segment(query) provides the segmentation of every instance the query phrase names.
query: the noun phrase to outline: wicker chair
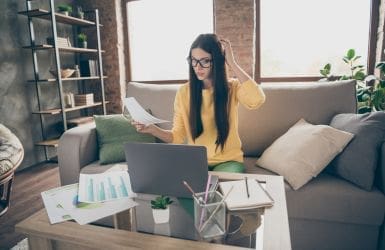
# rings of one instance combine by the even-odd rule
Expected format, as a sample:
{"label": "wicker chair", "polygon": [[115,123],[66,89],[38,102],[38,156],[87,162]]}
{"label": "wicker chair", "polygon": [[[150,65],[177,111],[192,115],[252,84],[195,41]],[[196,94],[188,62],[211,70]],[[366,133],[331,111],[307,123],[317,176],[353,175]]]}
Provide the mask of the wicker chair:
{"label": "wicker chair", "polygon": [[14,172],[21,163],[24,157],[24,150],[22,145],[19,139],[7,128],[4,125],[0,124],[0,217],[8,211],[10,204],[10,197],[12,188],[12,184],[14,176]]}

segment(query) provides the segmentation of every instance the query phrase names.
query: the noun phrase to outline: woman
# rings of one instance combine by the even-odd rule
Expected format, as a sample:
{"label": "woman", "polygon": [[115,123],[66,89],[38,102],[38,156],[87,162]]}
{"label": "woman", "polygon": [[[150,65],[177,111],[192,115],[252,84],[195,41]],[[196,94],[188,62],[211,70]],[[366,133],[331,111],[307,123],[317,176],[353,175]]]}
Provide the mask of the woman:
{"label": "woman", "polygon": [[[155,125],[146,126],[137,122],[133,122],[138,132],[149,133],[167,143],[185,143],[193,145],[204,145],[207,149],[209,170],[217,171],[238,172],[244,172],[243,157],[240,138],[238,132],[238,102],[250,109],[255,109],[262,105],[266,99],[261,87],[246,74],[235,61],[230,42],[224,39],[220,40],[215,34],[200,34],[191,46],[188,58],[189,66],[189,82],[181,86],[175,97],[173,126],[172,130],[164,130]],[[236,75],[237,80],[227,80],[225,62]]]}

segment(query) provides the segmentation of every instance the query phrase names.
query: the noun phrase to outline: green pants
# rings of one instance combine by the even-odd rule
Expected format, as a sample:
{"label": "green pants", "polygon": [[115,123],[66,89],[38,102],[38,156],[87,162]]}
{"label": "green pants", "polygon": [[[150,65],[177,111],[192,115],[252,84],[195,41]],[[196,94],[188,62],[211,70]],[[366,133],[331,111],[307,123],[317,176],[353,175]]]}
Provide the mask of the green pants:
{"label": "green pants", "polygon": [[220,163],[216,165],[213,165],[209,166],[209,170],[212,171],[219,171],[228,172],[239,173],[243,173],[245,169],[245,167],[243,163],[234,161],[228,161],[226,162]]}

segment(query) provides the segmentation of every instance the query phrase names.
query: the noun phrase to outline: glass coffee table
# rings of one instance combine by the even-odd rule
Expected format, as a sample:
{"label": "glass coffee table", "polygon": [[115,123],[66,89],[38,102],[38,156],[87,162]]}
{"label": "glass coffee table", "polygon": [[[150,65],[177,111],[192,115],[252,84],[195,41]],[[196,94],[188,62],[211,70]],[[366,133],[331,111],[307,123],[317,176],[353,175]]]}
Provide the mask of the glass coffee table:
{"label": "glass coffee table", "polygon": [[[278,242],[285,245],[285,249],[291,249],[286,205],[286,201],[282,177],[278,176],[270,176],[246,174],[222,173],[216,172],[212,174],[219,175],[220,181],[243,179],[245,175],[250,179],[255,179],[259,181],[264,189],[269,192],[275,201],[273,207],[262,208],[239,211],[227,211],[227,221],[226,223],[227,233],[221,236],[205,239],[199,234],[194,225],[194,211],[192,199],[178,199],[172,196],[173,203],[169,205],[170,213],[170,217],[169,222],[158,224],[154,223],[150,201],[157,195],[139,194],[135,200],[139,205],[133,209],[133,217],[132,230],[137,232],[155,235],[161,235],[169,237],[198,241],[202,241],[235,246],[244,247],[255,249],[275,249],[269,246],[274,246],[274,242]],[[281,249],[281,246],[276,249]]]}
{"label": "glass coffee table", "polygon": [[[73,221],[68,221],[51,225],[48,218],[46,211],[43,209],[32,215],[15,226],[16,231],[27,235],[29,242],[29,249],[138,249],[205,249],[239,249],[244,247],[236,242],[231,245],[226,245],[195,240],[194,238],[190,239],[184,239],[184,234],[178,237],[178,235],[171,236],[171,231],[174,231],[174,225],[166,226],[152,226],[153,233],[147,233],[135,231],[139,228],[133,223],[129,229],[130,224],[129,215],[139,212],[141,208],[138,206],[135,210],[123,212],[116,216],[117,225],[121,225],[125,230],[92,225],[80,225]],[[250,237],[250,246],[257,249],[286,249],[290,250],[291,246],[284,185],[283,178],[279,176],[244,174],[240,174],[218,172],[214,173],[219,176],[220,180],[232,180],[243,179],[245,175],[250,179],[255,179],[265,183],[265,188],[274,200],[274,205],[270,208],[264,209],[259,226],[255,231],[255,236]],[[192,230],[190,226],[182,225],[176,227],[175,231]],[[152,221],[147,224],[153,223],[152,215],[147,219]]]}

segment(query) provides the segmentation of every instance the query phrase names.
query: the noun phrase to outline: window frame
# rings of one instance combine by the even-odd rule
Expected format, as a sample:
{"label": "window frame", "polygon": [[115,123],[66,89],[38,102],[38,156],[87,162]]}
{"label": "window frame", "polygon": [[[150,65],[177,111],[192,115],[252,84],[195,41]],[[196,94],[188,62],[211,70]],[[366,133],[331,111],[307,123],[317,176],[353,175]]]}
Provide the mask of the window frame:
{"label": "window frame", "polygon": [[[140,1],[142,0],[123,0],[121,8],[123,13],[122,14],[123,19],[124,41],[124,50],[125,62],[126,66],[125,68],[126,72],[126,76],[127,82],[132,82],[131,65],[130,52],[129,31],[128,21],[127,10],[127,2]],[[189,79],[176,79],[172,80],[160,80],[144,81],[140,81],[141,83],[154,84],[176,84],[187,83],[185,82]],[[213,29],[215,33],[216,28],[215,17],[215,1],[217,0],[213,0]]]}
{"label": "window frame", "polygon": [[[260,9],[261,0],[254,0],[255,12],[255,35],[254,52],[255,50],[254,59],[254,73],[253,77],[255,81],[260,83],[267,82],[308,82],[321,80],[322,76],[316,77],[312,76],[280,77],[261,77],[261,37],[260,30],[261,20],[260,16],[261,8]],[[368,49],[367,66],[366,70],[367,74],[374,74],[376,55],[376,48],[378,36],[377,37],[377,32],[379,21],[379,12],[381,0],[371,0],[371,8],[368,39]],[[124,48],[126,78],[128,82],[132,81],[131,69],[130,52],[129,32],[127,12],[127,3],[133,1],[141,1],[139,0],[124,0],[121,7],[122,11],[124,36]],[[188,80],[186,79],[164,80],[147,81],[139,81],[141,82],[151,84],[175,84],[184,83]],[[214,13],[213,24],[214,31],[216,30],[215,13],[215,2],[219,0],[213,0],[213,9]]]}
{"label": "window frame", "polygon": [[[261,83],[266,82],[306,82],[317,81],[323,78],[322,76],[318,77],[309,76],[283,77],[261,77],[261,33],[260,35],[261,27],[261,0],[255,0],[255,15],[256,19],[255,26],[255,51],[254,80]],[[368,51],[367,66],[366,70],[367,74],[374,74],[376,55],[377,29],[379,22],[379,16],[380,0],[371,0],[371,8],[368,39]]]}

